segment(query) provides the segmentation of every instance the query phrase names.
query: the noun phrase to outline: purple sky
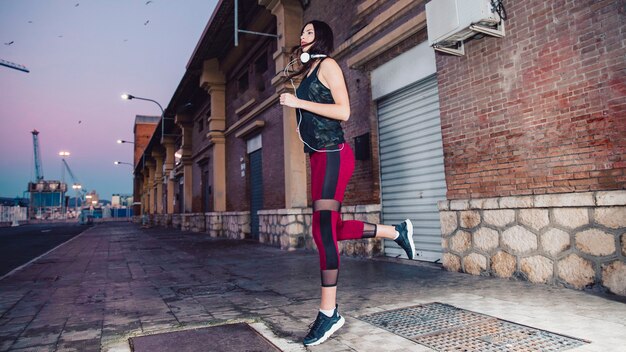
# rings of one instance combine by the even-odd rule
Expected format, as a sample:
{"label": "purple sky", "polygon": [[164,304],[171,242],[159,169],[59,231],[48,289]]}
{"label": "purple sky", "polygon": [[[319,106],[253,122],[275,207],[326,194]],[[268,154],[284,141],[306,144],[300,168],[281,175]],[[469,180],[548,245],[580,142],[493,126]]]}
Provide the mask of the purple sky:
{"label": "purple sky", "polygon": [[[132,193],[132,167],[128,165],[113,165],[114,160],[132,163],[132,144],[116,144],[117,139],[133,140],[134,115],[161,115],[156,104],[138,100],[126,101],[119,98],[123,92],[156,100],[165,108],[184,73],[185,67],[216,4],[217,0],[45,0],[0,0],[0,59],[23,65],[30,69],[30,74],[0,65],[0,196],[10,197],[21,196],[29,181],[35,178],[31,130],[38,129],[44,178],[61,180],[61,158],[58,151],[67,150],[72,154],[67,160],[74,173],[88,191],[96,190],[102,199],[110,199],[112,193]],[[66,183],[72,184],[66,172]]]}

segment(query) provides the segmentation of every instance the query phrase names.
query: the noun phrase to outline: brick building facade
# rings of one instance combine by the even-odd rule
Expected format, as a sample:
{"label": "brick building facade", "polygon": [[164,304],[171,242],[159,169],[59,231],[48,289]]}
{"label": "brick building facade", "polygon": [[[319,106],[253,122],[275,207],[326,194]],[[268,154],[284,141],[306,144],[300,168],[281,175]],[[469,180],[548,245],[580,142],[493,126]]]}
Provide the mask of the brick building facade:
{"label": "brick building facade", "polygon": [[626,107],[624,59],[626,55],[624,8],[616,1],[529,1],[525,2],[505,2],[509,16],[506,22],[506,36],[502,38],[485,38],[467,43],[465,57],[437,55],[437,75],[439,86],[448,201],[441,203],[444,264],[447,269],[501,277],[519,277],[533,282],[558,283],[577,288],[589,287],[599,283],[613,293],[626,295],[626,208]]}
{"label": "brick building facade", "polygon": [[[335,32],[334,57],[343,69],[351,101],[351,119],[343,124],[348,142],[361,155],[346,193],[343,218],[390,223],[407,216],[414,221],[419,259],[442,262],[445,269],[480,275],[522,278],[533,282],[556,283],[578,288],[595,285],[626,296],[626,163],[626,123],[624,10],[614,1],[504,2],[508,15],[505,38],[475,38],[466,43],[464,57],[437,54],[428,46],[425,1],[403,0],[302,1],[292,0],[239,1],[239,26],[243,29],[272,34],[276,37],[239,34],[238,46],[234,46],[233,0],[222,0],[216,7],[165,112],[166,119],[155,132],[135,170],[151,222],[231,238],[251,238],[289,250],[314,247],[310,233],[311,204],[308,192],[307,158],[295,131],[295,111],[277,104],[279,95],[292,89],[282,75],[291,48],[298,44],[301,25],[315,18],[329,23]],[[340,245],[345,255],[400,255],[393,243],[364,240]]]}

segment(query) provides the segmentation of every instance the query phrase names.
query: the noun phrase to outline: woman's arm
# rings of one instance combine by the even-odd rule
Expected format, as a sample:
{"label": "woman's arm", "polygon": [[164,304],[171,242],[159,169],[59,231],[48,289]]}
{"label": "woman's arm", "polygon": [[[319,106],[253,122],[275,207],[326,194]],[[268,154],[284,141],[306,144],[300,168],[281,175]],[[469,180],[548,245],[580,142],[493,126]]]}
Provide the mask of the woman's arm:
{"label": "woman's arm", "polygon": [[335,60],[329,58],[322,61],[318,74],[319,80],[329,88],[335,102],[334,104],[329,104],[317,103],[298,98],[289,93],[283,93],[280,97],[280,104],[295,108],[299,108],[329,118],[344,121],[348,121],[350,114],[350,105],[348,93],[343,74],[341,69]]}

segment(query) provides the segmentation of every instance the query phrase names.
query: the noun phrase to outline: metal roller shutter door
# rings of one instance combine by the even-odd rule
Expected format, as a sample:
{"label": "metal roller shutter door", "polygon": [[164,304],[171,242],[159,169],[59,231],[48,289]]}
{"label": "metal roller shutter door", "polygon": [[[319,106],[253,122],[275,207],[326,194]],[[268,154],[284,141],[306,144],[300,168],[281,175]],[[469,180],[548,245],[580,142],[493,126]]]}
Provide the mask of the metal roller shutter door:
{"label": "metal roller shutter door", "polygon": [[[396,224],[407,218],[411,219],[414,227],[414,239],[418,260],[437,261],[441,259],[442,252],[439,214],[437,202],[446,198],[446,189],[437,82],[435,74],[427,78],[382,98],[378,102],[382,204],[382,219],[384,224]],[[394,241],[385,240],[385,256],[407,258],[404,252]]]}

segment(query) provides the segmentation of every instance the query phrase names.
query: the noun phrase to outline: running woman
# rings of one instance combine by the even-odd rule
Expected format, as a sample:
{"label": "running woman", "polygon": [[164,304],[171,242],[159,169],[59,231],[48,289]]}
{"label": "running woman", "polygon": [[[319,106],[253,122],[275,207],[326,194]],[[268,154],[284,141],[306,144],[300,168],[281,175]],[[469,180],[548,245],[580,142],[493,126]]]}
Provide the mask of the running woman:
{"label": "running woman", "polygon": [[355,158],[352,148],[345,141],[341,122],[348,120],[350,115],[350,102],[342,70],[336,61],[326,55],[333,52],[333,32],[329,25],[321,21],[314,20],[306,23],[301,32],[301,44],[295,52],[301,54],[301,67],[289,78],[302,77],[301,82],[295,94],[285,93],[280,95],[280,104],[297,109],[297,118],[298,132],[304,145],[304,151],[310,155],[311,197],[313,203],[312,234],[319,252],[321,275],[321,303],[317,317],[303,341],[304,345],[317,345],[325,341],[344,324],[345,320],[338,312],[336,298],[339,264],[340,264],[337,241],[366,238],[384,238],[393,240],[405,250],[409,259],[413,259],[415,251],[412,237],[413,227],[409,219],[395,226],[372,224],[360,221],[342,221],[340,211],[346,187],[355,167]]}

